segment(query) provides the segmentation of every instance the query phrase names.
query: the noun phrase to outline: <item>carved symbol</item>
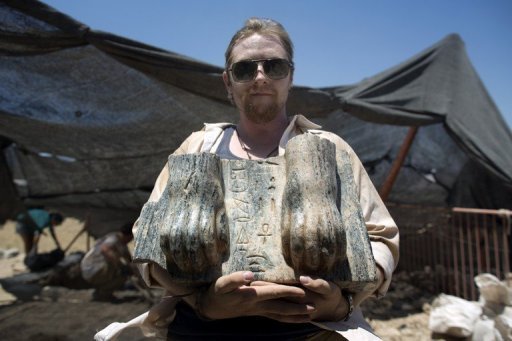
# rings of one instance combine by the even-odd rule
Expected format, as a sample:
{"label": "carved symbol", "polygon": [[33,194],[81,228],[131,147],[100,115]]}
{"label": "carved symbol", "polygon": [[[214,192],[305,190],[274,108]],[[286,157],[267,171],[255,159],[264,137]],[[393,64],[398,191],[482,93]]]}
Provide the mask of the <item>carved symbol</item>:
{"label": "carved symbol", "polygon": [[250,207],[248,202],[240,198],[234,198],[234,208],[233,210],[234,220],[238,222],[246,222],[250,220],[251,219],[250,214]]}
{"label": "carved symbol", "polygon": [[269,224],[265,223],[261,226],[260,232],[257,233],[258,236],[263,237],[263,243],[267,242],[266,241],[266,238],[272,236],[271,228]]}
{"label": "carved symbol", "polygon": [[243,222],[245,223],[240,224],[241,226],[240,225],[239,233],[237,239],[237,251],[247,251],[247,247],[249,243],[249,239],[247,235],[246,229],[247,223]]}
{"label": "carved symbol", "polygon": [[272,177],[270,179],[269,187],[268,185],[268,190],[270,194],[274,192],[275,190],[275,179],[276,178]]}
{"label": "carved symbol", "polygon": [[255,273],[265,272],[266,271],[270,269],[274,268],[274,265],[267,253],[265,251],[261,251],[261,254],[252,254],[248,256],[247,257],[248,264],[249,270]]}
{"label": "carved symbol", "polygon": [[231,168],[230,175],[231,180],[230,185],[230,190],[233,192],[244,192],[248,189],[248,185],[247,172],[243,163],[234,163]]}

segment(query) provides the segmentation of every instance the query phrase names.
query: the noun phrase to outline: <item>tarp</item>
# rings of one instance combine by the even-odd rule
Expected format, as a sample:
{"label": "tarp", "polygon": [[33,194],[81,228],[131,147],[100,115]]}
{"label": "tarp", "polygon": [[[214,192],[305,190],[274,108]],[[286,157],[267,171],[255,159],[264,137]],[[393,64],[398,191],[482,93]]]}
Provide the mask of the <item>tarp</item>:
{"label": "tarp", "polygon": [[[19,1],[3,0],[0,4],[0,145],[2,149],[0,160],[0,221],[11,218],[19,205],[51,207],[80,218],[91,214],[104,224],[114,224],[137,216],[168,156],[190,132],[201,129],[204,122],[237,121],[237,111],[228,101],[222,80],[223,69],[185,56],[111,34],[95,30],[37,1]],[[351,85],[319,88],[293,86],[288,105],[289,115],[301,113],[346,139],[362,160],[376,186],[380,186],[386,177],[409,126],[421,126],[389,198],[390,202],[441,206],[452,205],[492,208],[512,208],[512,134],[471,64],[459,35],[451,34],[432,46],[390,69]],[[472,189],[482,183],[482,176],[496,190],[477,193]]]}

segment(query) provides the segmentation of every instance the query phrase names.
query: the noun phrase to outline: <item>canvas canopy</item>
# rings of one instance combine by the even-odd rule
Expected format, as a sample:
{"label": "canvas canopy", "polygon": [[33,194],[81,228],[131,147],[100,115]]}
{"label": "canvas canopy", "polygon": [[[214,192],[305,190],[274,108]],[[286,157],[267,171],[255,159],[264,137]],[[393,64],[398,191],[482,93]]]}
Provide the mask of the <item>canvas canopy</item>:
{"label": "canvas canopy", "polygon": [[[0,2],[0,187],[0,221],[13,217],[21,206],[43,206],[57,209],[81,219],[90,214],[101,224],[112,226],[137,216],[169,154],[193,131],[201,129],[204,122],[237,121],[237,112],[227,99],[222,80],[222,68],[108,33],[97,31],[37,1],[4,1]],[[396,66],[352,85],[321,88],[293,86],[288,105],[289,114],[303,114],[346,139],[362,160],[377,188],[383,184],[410,125],[420,127],[388,200],[397,203],[442,206],[451,205],[492,208],[512,208],[512,134],[471,64],[460,36],[451,34],[432,46]]]}

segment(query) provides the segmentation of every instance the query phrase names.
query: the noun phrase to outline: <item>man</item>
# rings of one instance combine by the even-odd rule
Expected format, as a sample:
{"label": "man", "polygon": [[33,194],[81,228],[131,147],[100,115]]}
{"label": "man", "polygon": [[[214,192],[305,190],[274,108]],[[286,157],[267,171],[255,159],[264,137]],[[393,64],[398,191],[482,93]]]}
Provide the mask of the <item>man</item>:
{"label": "man", "polygon": [[16,231],[22,238],[24,246],[25,254],[28,254],[33,248],[36,243],[39,239],[39,236],[47,227],[58,249],[61,249],[60,244],[55,234],[54,227],[60,225],[63,220],[63,216],[57,212],[50,213],[44,209],[38,208],[30,208],[25,212],[19,214],[16,218]]}
{"label": "man", "polygon": [[123,224],[119,231],[109,233],[97,240],[94,246],[89,250],[81,261],[81,267],[82,277],[95,288],[93,295],[93,299],[99,301],[110,301],[115,300],[114,291],[120,289],[130,277],[133,272],[131,266],[131,255],[127,245],[134,238],[131,230],[133,223]]}
{"label": "man", "polygon": [[[64,253],[57,238],[54,227],[60,225],[63,220],[63,216],[58,213],[50,213],[44,209],[38,208],[30,208],[16,217],[16,231],[22,238],[24,245],[25,253],[24,264],[32,271],[40,271],[52,267],[64,258]],[[54,250],[44,253],[39,253],[38,246],[40,238],[47,227],[56,246]]]}
{"label": "man", "polygon": [[[141,265],[142,274],[148,285],[163,286],[170,295],[181,299],[176,308],[176,315],[169,327],[169,336],[173,339],[208,339],[214,337],[239,339],[251,337],[273,339],[344,339],[341,334],[348,338],[360,340],[375,338],[357,306],[370,295],[381,296],[386,292],[398,260],[398,230],[367,175],[361,163],[350,147],[337,135],[319,130],[318,126],[300,115],[292,117],[287,117],[286,104],[293,77],[293,45],[287,33],[281,25],[273,20],[254,18],[248,20],[243,28],[234,35],[226,51],[226,63],[223,78],[230,100],[238,108],[240,116],[237,124],[207,124],[202,131],[196,132],[186,139],[174,154],[201,152],[217,153],[221,158],[257,160],[283,154],[287,141],[298,134],[311,132],[334,143],[336,147],[349,153],[362,209],[378,270],[378,280],[374,290],[350,296],[335,284],[319,278],[310,278],[307,273],[300,277],[300,287],[258,281],[254,281],[254,274],[248,271],[229,274],[221,277],[204,290],[192,290],[177,284],[165,270],[153,263]],[[158,201],[170,175],[166,166],[157,180],[149,201]],[[166,316],[156,316],[160,321]]]}

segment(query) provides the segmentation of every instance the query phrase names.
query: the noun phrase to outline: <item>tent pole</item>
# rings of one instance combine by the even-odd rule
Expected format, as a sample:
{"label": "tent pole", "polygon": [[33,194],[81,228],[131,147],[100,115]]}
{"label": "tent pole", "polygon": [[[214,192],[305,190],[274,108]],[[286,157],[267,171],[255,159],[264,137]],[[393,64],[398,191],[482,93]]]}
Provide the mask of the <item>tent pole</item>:
{"label": "tent pole", "polygon": [[418,128],[417,126],[411,126],[404,140],[396,158],[393,163],[390,171],[380,190],[380,195],[383,201],[387,201],[387,199],[391,191],[397,176],[401,168],[411,146],[417,132]]}

